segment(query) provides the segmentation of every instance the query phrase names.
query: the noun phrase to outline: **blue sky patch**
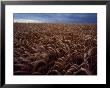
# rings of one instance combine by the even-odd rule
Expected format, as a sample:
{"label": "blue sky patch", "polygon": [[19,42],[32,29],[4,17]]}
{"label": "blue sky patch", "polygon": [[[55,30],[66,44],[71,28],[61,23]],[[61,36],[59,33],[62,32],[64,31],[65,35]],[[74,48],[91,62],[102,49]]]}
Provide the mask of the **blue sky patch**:
{"label": "blue sky patch", "polygon": [[97,23],[97,13],[14,13],[14,21],[17,22],[30,22],[45,23]]}

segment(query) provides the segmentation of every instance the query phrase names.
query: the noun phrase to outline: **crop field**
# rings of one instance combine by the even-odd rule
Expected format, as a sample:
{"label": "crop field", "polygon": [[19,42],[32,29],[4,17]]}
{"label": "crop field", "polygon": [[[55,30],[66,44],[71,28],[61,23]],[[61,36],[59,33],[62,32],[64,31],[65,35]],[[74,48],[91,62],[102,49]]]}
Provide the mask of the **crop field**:
{"label": "crop field", "polygon": [[14,65],[13,74],[16,75],[97,75],[97,25],[95,24],[69,24],[41,23],[14,23],[14,37],[13,35],[14,43]]}

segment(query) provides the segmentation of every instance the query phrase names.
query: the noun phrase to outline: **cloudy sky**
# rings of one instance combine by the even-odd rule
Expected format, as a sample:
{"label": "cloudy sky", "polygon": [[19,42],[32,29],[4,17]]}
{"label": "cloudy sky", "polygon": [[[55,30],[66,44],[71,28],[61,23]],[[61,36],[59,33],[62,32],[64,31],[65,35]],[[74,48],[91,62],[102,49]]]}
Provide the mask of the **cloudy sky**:
{"label": "cloudy sky", "polygon": [[14,22],[28,22],[43,23],[97,23],[97,14],[95,13],[14,13]]}

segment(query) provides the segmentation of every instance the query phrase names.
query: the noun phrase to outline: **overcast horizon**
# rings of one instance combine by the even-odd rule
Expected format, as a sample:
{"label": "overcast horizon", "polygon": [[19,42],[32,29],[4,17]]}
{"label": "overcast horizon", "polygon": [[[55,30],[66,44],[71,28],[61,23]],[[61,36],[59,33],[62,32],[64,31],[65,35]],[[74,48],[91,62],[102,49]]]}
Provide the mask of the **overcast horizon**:
{"label": "overcast horizon", "polygon": [[14,13],[14,17],[13,15],[14,19],[14,22],[23,23],[97,23],[97,13]]}

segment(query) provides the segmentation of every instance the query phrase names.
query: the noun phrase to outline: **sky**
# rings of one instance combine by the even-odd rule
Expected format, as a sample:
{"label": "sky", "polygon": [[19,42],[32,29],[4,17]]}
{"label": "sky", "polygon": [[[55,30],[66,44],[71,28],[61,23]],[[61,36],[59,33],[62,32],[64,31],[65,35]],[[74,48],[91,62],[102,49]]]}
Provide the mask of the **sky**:
{"label": "sky", "polygon": [[14,13],[13,17],[14,15],[14,22],[24,22],[25,24],[25,22],[40,23],[97,23],[97,13]]}

